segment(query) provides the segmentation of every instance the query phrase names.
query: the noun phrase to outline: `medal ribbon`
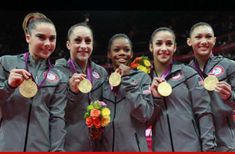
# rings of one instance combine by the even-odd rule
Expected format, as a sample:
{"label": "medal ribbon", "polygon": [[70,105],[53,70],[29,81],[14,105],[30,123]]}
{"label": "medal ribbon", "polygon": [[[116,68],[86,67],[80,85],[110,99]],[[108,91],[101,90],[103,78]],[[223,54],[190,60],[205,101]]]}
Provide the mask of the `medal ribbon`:
{"label": "medal ribbon", "polygon": [[[172,62],[167,68],[160,76],[160,77],[164,79],[170,74],[173,64]],[[156,72],[155,71],[155,76],[158,76]]]}
{"label": "medal ribbon", "polygon": [[204,72],[208,62],[208,60],[204,66],[203,71],[201,70],[199,64],[196,60],[195,58],[193,61],[193,64],[196,70],[199,74],[202,79],[205,80],[203,79],[207,77],[207,74],[205,73]]}
{"label": "medal ribbon", "polygon": [[[87,79],[92,83],[92,73],[91,64],[89,61],[88,63],[86,75]],[[77,71],[76,65],[75,65],[73,60],[70,58],[68,61],[68,63],[70,70],[72,73],[76,73]],[[91,95],[89,91],[88,96],[88,100],[90,105],[91,99]]]}
{"label": "medal ribbon", "polygon": [[[87,79],[92,83],[92,74],[91,71],[92,73],[91,66],[90,62],[89,61],[88,63],[86,75]],[[77,71],[76,65],[75,65],[73,60],[71,59],[69,59],[68,62],[69,67],[71,72],[74,73],[78,72]]]}
{"label": "medal ribbon", "polygon": [[48,61],[49,66],[45,76],[41,82],[40,81],[39,85],[37,84],[34,78],[32,73],[29,72],[28,65],[27,63],[29,58],[29,52],[28,52],[24,54],[24,59],[26,70],[31,74],[32,78],[32,79],[36,84],[38,87],[39,90],[45,82],[48,74],[51,68],[51,64],[49,60]]}

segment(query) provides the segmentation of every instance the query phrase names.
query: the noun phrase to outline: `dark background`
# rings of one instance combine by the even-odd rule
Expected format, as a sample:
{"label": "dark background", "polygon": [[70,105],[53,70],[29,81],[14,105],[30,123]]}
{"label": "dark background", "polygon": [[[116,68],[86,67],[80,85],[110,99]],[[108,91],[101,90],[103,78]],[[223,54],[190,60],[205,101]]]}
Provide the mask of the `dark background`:
{"label": "dark background", "polygon": [[131,38],[134,48],[135,56],[144,55],[151,56],[148,47],[148,42],[153,31],[160,26],[166,26],[172,28],[176,33],[178,49],[175,58],[180,61],[187,62],[192,58],[191,49],[186,44],[186,40],[190,27],[197,22],[202,21],[208,22],[214,29],[217,40],[215,54],[221,54],[235,60],[235,45],[233,44],[235,39],[235,12],[232,7],[232,4],[227,4],[225,0],[224,3],[218,4],[214,1],[193,1],[189,3],[189,1],[183,1],[181,5],[179,1],[121,1],[96,1],[73,1],[69,0],[65,1],[50,1],[49,3],[43,0],[37,1],[26,1],[28,0],[14,1],[7,1],[7,5],[0,5],[0,17],[1,21],[0,28],[0,55],[22,53],[28,48],[24,38],[22,27],[22,22],[25,15],[32,11],[38,11],[43,13],[51,19],[55,23],[57,30],[57,48],[52,57],[53,60],[63,57],[68,58],[69,53],[65,46],[67,31],[73,24],[84,21],[88,19],[94,33],[95,46],[92,57],[94,61],[100,64],[106,64],[107,60],[106,56],[108,41],[111,36],[117,33],[125,33]]}

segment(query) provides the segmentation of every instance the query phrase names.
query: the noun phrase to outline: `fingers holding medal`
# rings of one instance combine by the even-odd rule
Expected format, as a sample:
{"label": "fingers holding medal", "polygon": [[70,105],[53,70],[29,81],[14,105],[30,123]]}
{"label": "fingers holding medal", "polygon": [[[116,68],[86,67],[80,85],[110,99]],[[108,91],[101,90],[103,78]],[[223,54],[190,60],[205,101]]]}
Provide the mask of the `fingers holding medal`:
{"label": "fingers holding medal", "polygon": [[162,82],[158,85],[157,89],[159,94],[162,96],[166,97],[170,95],[172,92],[172,88],[170,84],[165,81],[163,82]]}
{"label": "fingers holding medal", "polygon": [[168,83],[163,79],[159,77],[155,77],[153,80],[151,87],[152,94],[156,97],[165,96],[163,97],[169,96],[172,92],[172,88],[170,84]]}
{"label": "fingers holding medal", "polygon": [[82,79],[78,85],[78,90],[79,88],[80,92],[85,93],[89,93],[91,91],[92,87],[92,83],[90,82],[91,81],[85,78],[83,79]]}
{"label": "fingers holding medal", "polygon": [[8,79],[8,83],[11,87],[15,88],[19,86],[24,80],[30,78],[31,74],[27,71],[24,69],[12,69],[10,72]]}
{"label": "fingers holding medal", "polygon": [[69,81],[70,89],[72,91],[75,93],[78,93],[79,91],[83,93],[89,93],[91,91],[92,87],[92,83],[87,79],[86,80],[86,75],[82,73],[74,73],[72,77],[71,77]]}
{"label": "fingers holding medal", "polygon": [[111,73],[110,77],[109,78],[109,83],[112,87],[116,87],[116,86],[120,85],[121,81],[121,77],[120,73],[118,73],[117,69],[115,72]]}
{"label": "fingers holding medal", "polygon": [[37,93],[38,91],[38,87],[36,83],[30,78],[31,79],[26,79],[20,84],[19,89],[20,94],[26,98],[30,98],[34,97]]}

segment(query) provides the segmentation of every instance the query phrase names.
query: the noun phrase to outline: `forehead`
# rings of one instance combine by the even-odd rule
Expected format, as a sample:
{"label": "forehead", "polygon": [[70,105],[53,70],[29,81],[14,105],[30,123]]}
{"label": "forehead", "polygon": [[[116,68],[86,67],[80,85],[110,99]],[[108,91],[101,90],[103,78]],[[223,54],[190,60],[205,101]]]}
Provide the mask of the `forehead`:
{"label": "forehead", "polygon": [[73,31],[72,35],[76,36],[87,37],[92,37],[92,33],[90,29],[86,27],[80,26],[76,27],[75,27]]}
{"label": "forehead", "polygon": [[119,45],[126,46],[130,46],[130,43],[128,39],[126,38],[120,37],[115,39],[114,39],[112,43],[112,46],[121,46]]}
{"label": "forehead", "polygon": [[47,23],[39,23],[34,27],[36,28],[31,31],[35,31],[43,33],[51,33],[55,35],[56,34],[56,30],[53,24]]}
{"label": "forehead", "polygon": [[171,32],[167,31],[161,31],[157,32],[154,36],[153,40],[174,40],[174,36]]}
{"label": "forehead", "polygon": [[206,25],[201,25],[203,26],[199,26],[193,29],[195,30],[192,31],[192,35],[202,34],[206,34],[204,33],[209,34],[214,34],[212,28],[211,27]]}

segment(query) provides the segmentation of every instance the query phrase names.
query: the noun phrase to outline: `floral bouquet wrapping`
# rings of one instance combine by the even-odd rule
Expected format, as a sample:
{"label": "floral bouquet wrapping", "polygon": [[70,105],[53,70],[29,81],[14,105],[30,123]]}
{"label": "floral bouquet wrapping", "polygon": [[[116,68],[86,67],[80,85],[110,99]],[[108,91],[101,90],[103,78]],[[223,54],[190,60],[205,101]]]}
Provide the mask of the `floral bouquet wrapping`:
{"label": "floral bouquet wrapping", "polygon": [[142,56],[140,57],[136,57],[132,63],[130,65],[131,68],[136,69],[137,69],[146,73],[149,74],[151,69],[151,64],[149,58],[146,56]]}
{"label": "floral bouquet wrapping", "polygon": [[104,102],[97,100],[91,103],[91,104],[87,106],[87,110],[84,116],[86,120],[86,125],[88,126],[90,133],[90,137],[94,140],[100,139],[106,125],[107,126],[110,122],[110,110]]}

